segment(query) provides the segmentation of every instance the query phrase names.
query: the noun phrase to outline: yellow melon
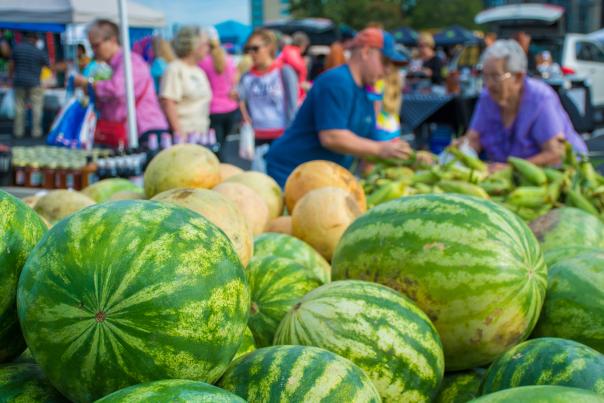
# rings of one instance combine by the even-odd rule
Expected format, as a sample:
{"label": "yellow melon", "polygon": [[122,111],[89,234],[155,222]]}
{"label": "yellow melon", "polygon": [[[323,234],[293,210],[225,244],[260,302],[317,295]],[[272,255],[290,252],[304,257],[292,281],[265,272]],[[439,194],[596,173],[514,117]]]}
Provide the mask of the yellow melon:
{"label": "yellow melon", "polygon": [[220,163],[219,166],[221,177],[221,181],[223,181],[227,179],[232,176],[243,173],[245,171],[244,170],[234,165],[226,163]]}
{"label": "yellow melon", "polygon": [[80,192],[71,190],[54,190],[45,195],[38,200],[35,205],[34,208],[37,213],[44,218],[51,224],[53,224],[65,217],[81,209],[95,204],[95,201]]}
{"label": "yellow melon", "polygon": [[292,216],[281,216],[269,221],[265,232],[270,232],[281,233],[285,234],[292,235]]}
{"label": "yellow melon", "polygon": [[168,190],[178,188],[202,188],[210,189],[221,181],[218,159],[211,151],[204,147],[193,144],[180,144],[162,151],[151,160],[144,174],[144,182],[145,194],[149,198]]}
{"label": "yellow melon", "polygon": [[306,242],[315,248],[325,259],[330,260],[338,242],[346,229],[362,212],[355,198],[344,189],[331,187],[323,187],[309,192],[297,202],[292,215],[292,232],[294,236]]}
{"label": "yellow melon", "polygon": [[151,199],[157,201],[176,204],[190,209],[202,215],[222,230],[227,235],[231,242],[243,265],[246,267],[253,253],[253,237],[245,218],[235,203],[221,194],[212,190],[202,189],[172,189],[161,193]]}
{"label": "yellow melon", "polygon": [[269,218],[269,211],[266,202],[254,191],[250,188],[242,184],[233,182],[225,182],[216,186],[213,190],[221,194],[234,202],[243,214],[253,235],[258,235],[265,231]]}
{"label": "yellow melon", "polygon": [[285,201],[288,211],[292,212],[297,202],[305,195],[312,190],[324,187],[330,187],[341,188],[349,192],[356,200],[361,210],[366,212],[366,201],[365,194],[360,184],[351,172],[339,165],[330,161],[318,160],[314,160],[300,165],[291,173],[286,182],[285,189]]}
{"label": "yellow melon", "polygon": [[233,182],[242,184],[250,188],[263,198],[267,204],[269,209],[269,218],[275,218],[280,216],[283,210],[283,198],[281,189],[275,180],[269,176],[259,172],[249,171],[228,178],[225,182]]}

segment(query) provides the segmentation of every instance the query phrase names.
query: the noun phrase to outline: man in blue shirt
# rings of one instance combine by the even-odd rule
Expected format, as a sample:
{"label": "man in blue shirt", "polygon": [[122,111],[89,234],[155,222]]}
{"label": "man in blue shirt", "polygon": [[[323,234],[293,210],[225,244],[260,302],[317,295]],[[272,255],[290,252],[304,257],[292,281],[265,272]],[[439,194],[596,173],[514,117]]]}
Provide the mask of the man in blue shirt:
{"label": "man in blue shirt", "polygon": [[283,187],[290,173],[299,165],[305,162],[318,159],[333,161],[347,168],[351,165],[353,156],[364,158],[374,156],[385,158],[407,158],[412,150],[405,141],[391,142],[379,142],[371,139],[376,127],[374,103],[369,96],[366,87],[371,86],[384,75],[383,57],[397,63],[404,61],[404,57],[395,50],[393,37],[388,33],[376,28],[368,28],[358,33],[354,39],[350,59],[347,64],[325,72],[316,80],[291,125],[282,136],[274,142],[266,156],[267,172]]}

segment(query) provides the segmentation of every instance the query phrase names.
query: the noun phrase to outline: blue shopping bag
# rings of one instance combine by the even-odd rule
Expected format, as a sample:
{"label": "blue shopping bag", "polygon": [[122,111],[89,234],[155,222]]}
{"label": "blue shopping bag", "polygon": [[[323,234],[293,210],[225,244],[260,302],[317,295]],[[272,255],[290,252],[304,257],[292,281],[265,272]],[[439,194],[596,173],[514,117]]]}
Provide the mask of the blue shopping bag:
{"label": "blue shopping bag", "polygon": [[78,148],[91,149],[93,145],[94,133],[96,125],[96,114],[94,108],[94,94],[93,87],[89,84],[88,91],[89,97],[78,97],[74,94],[73,87],[73,77],[70,77],[67,86],[68,100],[54,120],[47,138],[47,144],[72,148]]}

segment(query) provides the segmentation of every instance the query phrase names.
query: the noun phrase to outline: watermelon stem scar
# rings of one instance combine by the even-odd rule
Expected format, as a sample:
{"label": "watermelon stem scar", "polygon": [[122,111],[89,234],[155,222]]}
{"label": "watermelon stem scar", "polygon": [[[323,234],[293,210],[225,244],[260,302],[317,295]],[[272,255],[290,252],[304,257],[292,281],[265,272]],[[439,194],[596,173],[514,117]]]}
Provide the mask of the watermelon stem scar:
{"label": "watermelon stem scar", "polygon": [[96,313],[95,318],[98,323],[103,322],[106,318],[106,313],[102,311],[100,311]]}
{"label": "watermelon stem scar", "polygon": [[255,304],[257,303],[252,301],[250,308],[250,311],[253,316],[259,312],[259,308],[257,304]]}

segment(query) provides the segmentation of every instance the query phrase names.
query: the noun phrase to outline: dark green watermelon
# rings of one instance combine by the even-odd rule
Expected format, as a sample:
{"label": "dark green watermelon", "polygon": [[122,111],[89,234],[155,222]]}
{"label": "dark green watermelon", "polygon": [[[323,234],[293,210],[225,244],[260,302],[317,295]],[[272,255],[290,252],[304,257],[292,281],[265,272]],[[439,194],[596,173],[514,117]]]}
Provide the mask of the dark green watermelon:
{"label": "dark green watermelon", "polygon": [[483,396],[477,399],[471,401],[471,403],[604,403],[604,397],[587,390],[576,388],[557,386],[524,386],[504,390]]}
{"label": "dark green watermelon", "polygon": [[574,387],[590,390],[604,396],[604,355],[589,347],[573,341],[557,338],[539,338],[526,341],[509,350],[495,361],[489,368],[480,389],[483,395],[501,390],[520,386],[539,385],[553,385]]}
{"label": "dark green watermelon", "polygon": [[160,403],[164,402],[169,403],[236,403],[245,403],[245,401],[236,395],[214,386],[201,382],[175,379],[173,380],[164,380],[145,383],[136,385],[116,391],[105,397],[96,401],[96,403],[144,403],[153,402]]}
{"label": "dark green watermelon", "polygon": [[481,368],[471,370],[456,372],[446,373],[440,387],[440,390],[433,403],[465,403],[480,396],[480,385],[486,372],[487,371]]}
{"label": "dark green watermelon", "polygon": [[250,298],[244,271],[230,241],[222,231],[199,214],[185,208],[153,201],[119,201],[95,205],[80,211],[61,221],[48,232],[31,253],[20,278],[18,293],[18,313],[28,347],[48,378],[65,395],[73,401],[91,401],[128,386],[148,381],[175,378],[197,380],[210,383],[218,379],[226,369],[239,347],[248,319]]}
{"label": "dark green watermelon", "polygon": [[604,249],[597,252],[587,252],[574,257],[561,260],[550,267],[548,275],[548,288],[544,304],[539,321],[533,333],[537,337],[556,337],[574,340],[604,353]]}
{"label": "dark green watermelon", "polygon": [[13,363],[9,364],[0,365],[0,402],[47,403],[66,403],[69,401],[61,395],[49,382],[45,377],[38,365],[31,363]]}
{"label": "dark green watermelon", "polygon": [[10,361],[21,354],[26,348],[18,321],[16,303],[17,285],[19,276],[29,254],[39,240],[46,231],[46,226],[37,213],[22,201],[0,189],[0,363]]}

